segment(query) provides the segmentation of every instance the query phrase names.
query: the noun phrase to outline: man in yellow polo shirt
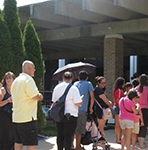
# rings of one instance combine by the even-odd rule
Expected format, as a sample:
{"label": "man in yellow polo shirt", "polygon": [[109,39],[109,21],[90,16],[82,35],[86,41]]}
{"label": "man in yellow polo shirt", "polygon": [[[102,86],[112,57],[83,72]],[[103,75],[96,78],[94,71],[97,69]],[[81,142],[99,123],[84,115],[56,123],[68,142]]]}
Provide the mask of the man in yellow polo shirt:
{"label": "man in yellow polo shirt", "polygon": [[15,150],[23,150],[23,145],[27,146],[27,150],[36,150],[36,146],[38,145],[37,128],[36,122],[37,120],[37,105],[38,101],[43,99],[43,97],[41,93],[39,93],[39,92],[34,81],[32,77],[34,76],[35,68],[35,67],[32,61],[27,60],[23,62],[22,67],[22,72],[14,81],[11,87],[11,91],[13,104],[13,118],[15,137]]}

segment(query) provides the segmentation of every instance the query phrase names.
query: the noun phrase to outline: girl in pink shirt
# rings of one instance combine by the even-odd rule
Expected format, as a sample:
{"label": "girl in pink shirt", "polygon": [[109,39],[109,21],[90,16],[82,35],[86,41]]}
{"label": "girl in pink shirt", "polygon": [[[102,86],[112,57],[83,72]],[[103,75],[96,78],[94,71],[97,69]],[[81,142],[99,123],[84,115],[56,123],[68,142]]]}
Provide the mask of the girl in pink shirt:
{"label": "girl in pink shirt", "polygon": [[120,126],[122,130],[123,135],[122,136],[121,140],[122,150],[124,150],[125,145],[126,147],[127,148],[125,149],[130,150],[130,146],[131,140],[132,130],[134,126],[134,113],[136,114],[139,112],[136,109],[134,101],[135,99],[139,99],[139,97],[137,91],[135,89],[131,89],[131,91],[130,89],[127,95],[127,97],[123,98],[120,99],[119,104],[120,111],[119,116],[119,120]]}
{"label": "girl in pink shirt", "polygon": [[141,111],[143,116],[144,126],[140,126],[140,130],[138,135],[138,139],[140,148],[144,148],[148,147],[148,146],[144,144],[145,139],[146,137],[148,122],[148,76],[146,74],[142,74],[140,77],[139,81],[139,85],[140,86],[136,87],[136,89],[139,93],[140,99],[139,98],[139,102],[141,109]]}
{"label": "girl in pink shirt", "polygon": [[125,83],[125,79],[121,77],[119,77],[115,80],[113,88],[113,97],[114,101],[113,112],[115,116],[115,128],[116,142],[119,144],[121,144],[121,130],[119,122],[119,110],[120,112],[119,107],[119,102],[120,98],[125,97],[125,96],[122,89],[124,88]]}

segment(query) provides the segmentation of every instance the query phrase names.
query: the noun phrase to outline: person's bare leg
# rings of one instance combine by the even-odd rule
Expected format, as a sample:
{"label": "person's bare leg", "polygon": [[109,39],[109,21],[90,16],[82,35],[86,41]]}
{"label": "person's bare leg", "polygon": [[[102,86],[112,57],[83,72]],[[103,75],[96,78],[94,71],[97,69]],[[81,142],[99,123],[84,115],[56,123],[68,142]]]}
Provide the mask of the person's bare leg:
{"label": "person's bare leg", "polygon": [[98,119],[99,128],[98,126],[100,133],[101,131],[102,136],[106,135],[105,134],[104,131],[104,127],[106,123],[106,120],[102,119]]}
{"label": "person's bare leg", "polygon": [[140,146],[141,148],[145,146],[144,145],[145,138],[141,137],[138,137],[139,144],[139,148]]}
{"label": "person's bare leg", "polygon": [[121,138],[121,146],[122,148],[120,149],[124,150],[125,144],[125,140],[126,130],[124,128],[122,131],[123,134]]}
{"label": "person's bare leg", "polygon": [[17,150],[23,150],[23,145],[21,144],[15,143],[14,145],[14,149]]}
{"label": "person's bare leg", "polygon": [[132,129],[133,128],[129,128],[125,129],[126,131],[126,138],[125,142],[126,144],[127,150],[130,150],[131,141]]}
{"label": "person's bare leg", "polygon": [[27,150],[36,150],[37,149],[36,146],[27,146]]}
{"label": "person's bare leg", "polygon": [[80,150],[81,148],[81,134],[77,134],[76,132],[76,150]]}
{"label": "person's bare leg", "polygon": [[135,145],[137,138],[137,134],[133,133],[132,134],[132,149],[134,150],[135,149]]}
{"label": "person's bare leg", "polygon": [[115,115],[115,132],[116,138],[116,142],[121,142],[121,128],[119,122],[119,115]]}

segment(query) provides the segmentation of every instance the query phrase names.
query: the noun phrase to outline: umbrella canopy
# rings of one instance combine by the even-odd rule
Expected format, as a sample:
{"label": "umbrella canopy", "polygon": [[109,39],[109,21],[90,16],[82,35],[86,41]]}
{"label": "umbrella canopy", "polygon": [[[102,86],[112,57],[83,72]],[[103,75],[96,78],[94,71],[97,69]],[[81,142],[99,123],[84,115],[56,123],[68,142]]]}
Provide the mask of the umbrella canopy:
{"label": "umbrella canopy", "polygon": [[74,79],[74,80],[78,78],[78,76],[79,72],[83,70],[86,71],[87,71],[88,74],[92,73],[96,67],[96,66],[89,63],[78,62],[76,63],[71,63],[64,66],[60,68],[59,68],[54,72],[52,80],[62,81],[62,77],[64,72],[69,71],[73,73]]}

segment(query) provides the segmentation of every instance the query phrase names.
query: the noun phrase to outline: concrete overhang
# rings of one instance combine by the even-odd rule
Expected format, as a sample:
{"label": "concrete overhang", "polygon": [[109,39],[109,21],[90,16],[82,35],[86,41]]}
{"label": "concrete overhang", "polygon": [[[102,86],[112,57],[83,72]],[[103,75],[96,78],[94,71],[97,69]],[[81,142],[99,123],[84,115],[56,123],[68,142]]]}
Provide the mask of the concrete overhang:
{"label": "concrete overhang", "polygon": [[147,8],[148,4],[147,0],[110,0],[53,0],[29,5],[20,7],[19,9],[22,26],[23,28],[29,18],[33,21],[42,44],[42,49],[45,59],[54,59],[71,57],[75,58],[88,56],[93,57],[98,57],[103,55],[103,44],[105,35],[118,34],[123,35],[124,41],[124,55],[127,56],[132,54],[139,55],[143,55],[148,54],[147,50],[148,44],[148,18],[148,10]]}

